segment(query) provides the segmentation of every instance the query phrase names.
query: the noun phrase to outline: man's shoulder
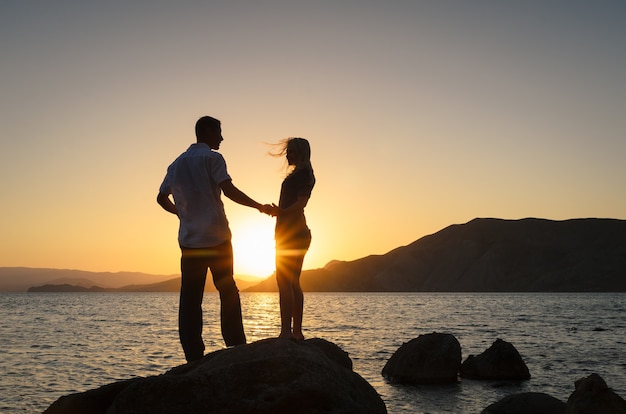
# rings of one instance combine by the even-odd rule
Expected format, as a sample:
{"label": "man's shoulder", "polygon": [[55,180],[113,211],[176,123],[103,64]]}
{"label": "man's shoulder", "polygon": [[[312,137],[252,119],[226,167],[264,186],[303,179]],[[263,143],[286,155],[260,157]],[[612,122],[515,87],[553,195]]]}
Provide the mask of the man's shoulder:
{"label": "man's shoulder", "polygon": [[186,152],[188,155],[199,156],[203,156],[222,159],[224,158],[222,154],[210,148],[207,144],[201,143],[195,143],[190,146]]}

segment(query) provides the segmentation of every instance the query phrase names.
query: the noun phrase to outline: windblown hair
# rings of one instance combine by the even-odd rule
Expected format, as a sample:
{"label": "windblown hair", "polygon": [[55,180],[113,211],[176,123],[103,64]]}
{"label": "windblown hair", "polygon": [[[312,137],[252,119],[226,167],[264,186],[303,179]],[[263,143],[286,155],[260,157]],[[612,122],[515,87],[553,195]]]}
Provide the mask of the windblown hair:
{"label": "windblown hair", "polygon": [[296,156],[293,160],[293,168],[292,172],[303,169],[309,169],[313,171],[311,160],[311,151],[309,142],[306,139],[298,137],[291,137],[281,141],[277,144],[278,150],[275,152],[269,152],[273,156],[280,157],[286,155],[288,150],[295,152]]}

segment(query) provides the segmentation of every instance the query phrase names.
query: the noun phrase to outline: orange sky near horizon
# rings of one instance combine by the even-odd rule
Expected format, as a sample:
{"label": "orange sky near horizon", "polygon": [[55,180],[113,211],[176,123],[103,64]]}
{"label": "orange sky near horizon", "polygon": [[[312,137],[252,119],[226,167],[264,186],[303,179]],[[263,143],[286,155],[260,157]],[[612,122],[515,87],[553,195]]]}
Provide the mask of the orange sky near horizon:
{"label": "orange sky near horizon", "polygon": [[[341,2],[234,1],[205,4],[183,0],[169,5],[146,2],[47,2],[41,0],[0,5],[0,51],[3,57],[0,121],[0,174],[3,183],[0,246],[0,265],[169,274],[178,274],[177,219],[157,206],[155,198],[168,164],[194,141],[193,126],[199,116],[210,115],[222,120],[224,139],[221,148],[235,185],[261,203],[277,202],[284,171],[283,161],[267,155],[269,144],[293,135],[309,138],[317,183],[305,213],[314,237],[304,268],[321,268],[330,260],[353,260],[372,254],[382,254],[453,224],[464,223],[476,217],[563,219],[589,217],[626,218],[626,163],[626,81],[626,3],[618,1],[468,2],[345,1]],[[236,273],[266,277],[273,272],[273,218],[224,199],[233,234]]]}

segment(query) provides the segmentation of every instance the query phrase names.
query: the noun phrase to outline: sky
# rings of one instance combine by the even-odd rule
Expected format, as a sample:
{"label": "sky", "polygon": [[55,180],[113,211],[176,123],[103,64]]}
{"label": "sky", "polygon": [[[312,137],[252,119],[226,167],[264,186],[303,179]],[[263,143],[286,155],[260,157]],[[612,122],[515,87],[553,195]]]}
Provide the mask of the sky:
{"label": "sky", "polygon": [[[42,267],[96,271],[133,271],[160,274],[179,273],[178,219],[162,210],[154,200],[168,165],[194,141],[194,123],[206,114],[221,119],[224,139],[220,149],[236,186],[260,203],[277,202],[285,169],[284,160],[268,156],[272,144],[292,135],[309,139],[317,183],[305,212],[314,238],[303,268],[320,268],[332,260],[353,260],[373,254],[383,254],[454,224],[461,224],[478,217],[563,219],[594,217],[626,219],[626,25],[626,1],[485,1],[367,1],[119,1],[37,0],[0,3],[0,177],[2,181],[0,228],[0,266]],[[264,277],[273,273],[273,218],[223,198],[233,234],[236,273]]]}

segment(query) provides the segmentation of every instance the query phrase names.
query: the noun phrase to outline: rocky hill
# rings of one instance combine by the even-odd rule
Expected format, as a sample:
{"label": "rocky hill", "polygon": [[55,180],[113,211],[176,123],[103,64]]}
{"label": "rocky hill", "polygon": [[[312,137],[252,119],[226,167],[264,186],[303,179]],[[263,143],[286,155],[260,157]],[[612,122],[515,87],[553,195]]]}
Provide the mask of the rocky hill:
{"label": "rocky hill", "polygon": [[[626,220],[608,219],[575,219],[559,221],[532,218],[515,220],[480,218],[464,224],[453,225],[382,255],[373,255],[352,261],[332,261],[323,268],[303,271],[301,281],[304,291],[349,291],[465,292],[523,292],[546,291],[581,292],[607,291],[626,292]],[[97,273],[72,270],[13,268],[0,268],[0,290],[26,291],[30,286],[32,291],[139,291],[149,292],[178,291],[180,284],[180,275],[159,276],[136,273]],[[276,280],[272,276],[257,284],[249,280],[236,278],[240,290],[255,292],[277,292]],[[211,283],[207,283],[207,291],[216,291]]]}
{"label": "rocky hill", "polygon": [[[613,219],[576,219],[561,221],[528,218],[520,220],[486,219],[475,219],[465,224],[449,226],[436,233],[382,255],[374,255],[348,262],[334,261],[321,269],[303,271],[301,285],[305,291],[401,291],[424,292],[506,292],[560,291],[569,292],[626,291],[626,221]],[[272,276],[247,291],[276,291],[276,283]]]}

